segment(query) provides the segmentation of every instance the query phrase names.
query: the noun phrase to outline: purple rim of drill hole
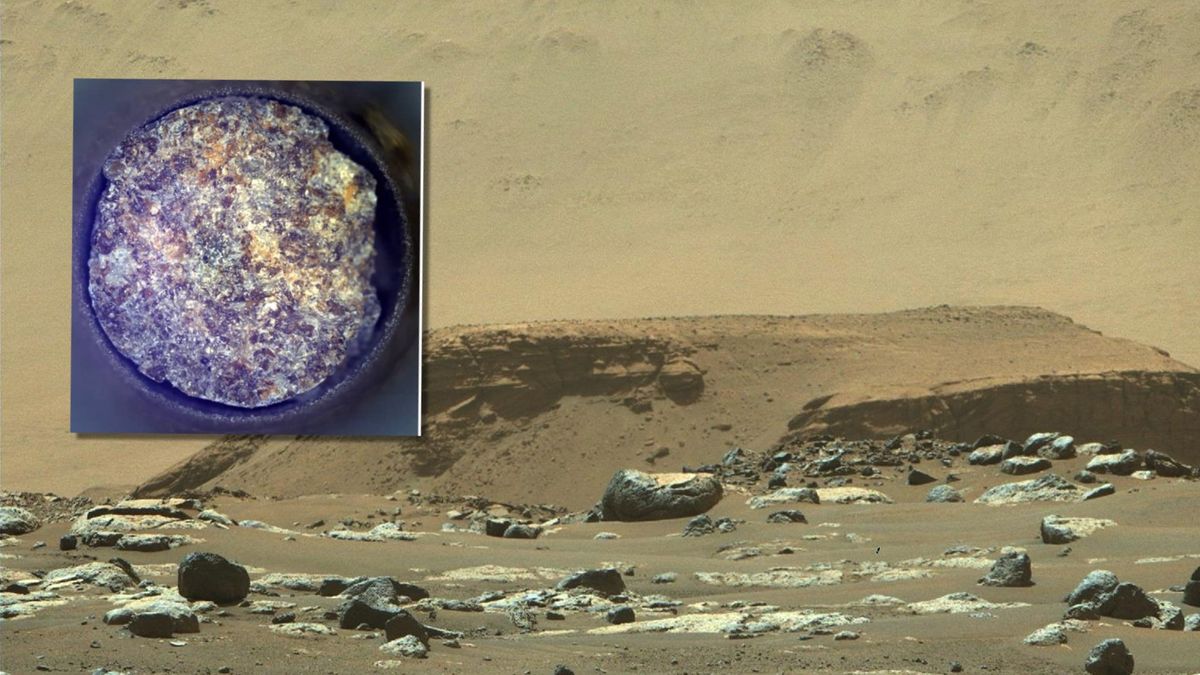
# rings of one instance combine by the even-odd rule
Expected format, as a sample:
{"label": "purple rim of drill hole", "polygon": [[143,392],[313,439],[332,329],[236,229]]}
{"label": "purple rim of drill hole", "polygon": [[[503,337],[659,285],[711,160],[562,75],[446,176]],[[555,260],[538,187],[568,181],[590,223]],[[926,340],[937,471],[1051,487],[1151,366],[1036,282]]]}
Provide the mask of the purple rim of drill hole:
{"label": "purple rim of drill hole", "polygon": [[[97,205],[108,183],[102,174],[102,161],[92,174],[75,217],[73,239],[74,251],[73,290],[75,311],[85,317],[84,326],[90,338],[98,344],[124,385],[140,393],[148,405],[161,415],[173,431],[184,433],[221,433],[226,432],[297,433],[315,428],[319,422],[356,401],[386,376],[412,340],[401,330],[412,293],[414,259],[412,239],[404,212],[402,196],[391,173],[365,135],[343,117],[304,97],[264,88],[219,87],[184,97],[158,110],[129,131],[146,126],[177,109],[222,96],[244,96],[268,98],[296,107],[327,122],[333,146],[367,169],[377,180],[376,234],[377,262],[372,281],[380,297],[381,313],[367,351],[355,357],[314,389],[282,402],[260,408],[240,408],[189,396],[167,383],[156,383],[138,372],[136,365],[117,350],[97,321],[88,291],[90,247]],[[393,268],[398,262],[400,275]]]}

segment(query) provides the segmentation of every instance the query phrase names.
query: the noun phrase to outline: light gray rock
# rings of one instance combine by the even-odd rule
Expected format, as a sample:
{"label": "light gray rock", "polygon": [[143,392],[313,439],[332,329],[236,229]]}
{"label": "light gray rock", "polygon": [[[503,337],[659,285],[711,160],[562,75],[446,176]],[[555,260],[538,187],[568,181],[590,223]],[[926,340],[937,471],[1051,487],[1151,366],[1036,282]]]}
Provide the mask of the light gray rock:
{"label": "light gray rock", "polygon": [[968,456],[968,463],[972,465],[988,465],[1000,463],[1003,458],[1003,455],[1006,445],[994,445],[979,448],[971,452]]}
{"label": "light gray rock", "polygon": [[815,489],[807,488],[792,487],[778,489],[765,495],[751,497],[747,503],[752,509],[760,509],[782,504],[803,503],[820,504],[819,494]]}
{"label": "light gray rock", "polygon": [[1053,646],[1068,643],[1066,632],[1057,624],[1051,624],[1033,632],[1024,639],[1025,644],[1036,646]]}
{"label": "light gray rock", "polygon": [[1124,476],[1129,476],[1142,467],[1142,459],[1135,450],[1125,450],[1118,454],[1098,455],[1088,462],[1086,469],[1091,472]]}
{"label": "light gray rock", "polygon": [[1074,437],[1064,435],[1056,438],[1048,444],[1044,445],[1037,450],[1037,454],[1041,457],[1053,460],[1062,460],[1074,458],[1078,455],[1074,443]]}
{"label": "light gray rock", "polygon": [[427,658],[428,652],[428,647],[419,639],[412,635],[407,635],[385,643],[379,647],[380,650],[389,654],[411,658]]}
{"label": "light gray rock", "polygon": [[1043,518],[1040,528],[1040,533],[1043,543],[1050,544],[1064,544],[1072,542],[1087,536],[1100,529],[1117,525],[1113,520],[1077,517],[1075,518],[1050,515]]}
{"label": "light gray rock", "polygon": [[936,486],[930,490],[925,499],[926,502],[937,503],[955,503],[964,501],[962,494],[951,486],[943,484]]}
{"label": "light gray rock", "polygon": [[0,534],[7,535],[22,535],[36,530],[42,525],[35,515],[26,509],[14,506],[0,507]]}
{"label": "light gray rock", "polygon": [[1082,492],[1080,487],[1052,473],[1035,479],[998,485],[988,489],[974,503],[990,504],[994,505],[1033,502],[1071,502],[1079,500]]}
{"label": "light gray rock", "polygon": [[1052,468],[1052,463],[1043,457],[1018,456],[1004,460],[1000,467],[1000,472],[1011,475],[1025,475],[1039,472]]}

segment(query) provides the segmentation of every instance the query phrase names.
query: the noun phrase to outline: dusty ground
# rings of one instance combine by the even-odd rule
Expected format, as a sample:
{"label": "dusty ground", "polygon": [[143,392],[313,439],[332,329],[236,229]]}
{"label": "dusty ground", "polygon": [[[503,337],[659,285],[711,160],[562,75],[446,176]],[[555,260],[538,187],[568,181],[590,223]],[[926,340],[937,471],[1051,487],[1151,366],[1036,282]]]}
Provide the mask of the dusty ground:
{"label": "dusty ground", "polygon": [[[709,515],[745,519],[735,532],[688,538],[679,536],[685,521],[577,523],[552,527],[537,540],[511,540],[440,530],[455,502],[440,506],[400,496],[327,495],[274,501],[215,496],[206,505],[236,519],[253,518],[294,531],[292,535],[245,528],[182,530],[205,541],[166,552],[141,554],[100,548],[62,554],[53,545],[70,523],[53,523],[2,548],[5,566],[16,571],[48,570],[120,554],[161,585],[174,586],[173,565],[189,550],[213,550],[249,566],[254,580],[269,572],[391,576],[426,587],[435,598],[470,598],[488,590],[515,591],[551,587],[570,570],[610,565],[634,568],[625,581],[632,594],[659,594],[681,602],[680,617],[735,612],[727,603],[767,603],[785,611],[839,612],[867,622],[833,628],[861,633],[856,641],[836,641],[829,635],[779,632],[737,641],[716,633],[607,633],[602,615],[568,611],[563,621],[547,620],[544,609],[533,608],[537,628],[524,634],[501,612],[417,611],[423,622],[466,633],[457,649],[433,641],[428,661],[406,661],[403,672],[550,672],[562,662],[579,673],[944,672],[957,660],[967,673],[1080,673],[1086,652],[1104,637],[1121,637],[1134,653],[1138,673],[1188,673],[1200,665],[1200,634],[1136,628],[1116,619],[1089,622],[1087,633],[1070,633],[1067,645],[1040,648],[1022,644],[1023,636],[1062,617],[1062,597],[1090,570],[1104,568],[1179,606],[1182,593],[1168,589],[1183,583],[1200,562],[1190,516],[1200,505],[1195,481],[1103,476],[1118,488],[1115,495],[1086,502],[989,506],[970,502],[986,487],[1017,479],[958,460],[950,468],[926,461],[917,466],[940,480],[953,471],[968,503],[924,504],[928,486],[908,487],[900,469],[885,467],[881,479],[855,479],[853,484],[882,490],[897,503],[876,505],[798,504],[808,524],[767,524],[764,510],[753,510],[735,487]],[[225,665],[234,672],[375,672],[382,638],[347,629],[326,637],[292,638],[270,632],[267,617],[236,606],[176,641],[136,638],[99,620],[114,605],[101,590],[74,591],[59,591],[70,602],[5,622],[2,640],[5,670],[25,674],[41,663],[53,671],[79,672],[100,666],[133,672],[212,672]],[[753,573],[781,567],[800,568],[825,562],[846,573],[838,583],[796,588],[713,585],[698,580],[696,572]],[[962,591],[996,603],[1026,603],[1030,606],[985,609],[979,614],[909,615],[894,605],[860,605],[871,593],[893,596],[908,604]],[[1025,547],[1032,559],[1034,587],[994,588],[976,585],[999,546]],[[1041,544],[1037,525],[1047,513],[1112,519],[1118,523],[1066,546]],[[388,519],[402,522],[406,530],[426,533],[415,541],[351,542],[316,536],[344,519],[359,521],[358,530]],[[302,621],[325,623],[320,614],[338,600],[278,589],[279,598],[251,593],[250,599],[296,602]],[[943,567],[950,546],[980,547],[974,567]],[[1054,471],[1068,477],[1086,462],[1082,458],[1055,462]],[[733,544],[758,547],[762,555],[730,561]],[[883,562],[896,577],[914,573],[924,577],[886,581],[874,576]],[[638,610],[638,623],[672,617],[672,613]],[[679,574],[675,584],[651,584],[652,577],[665,571]],[[484,565],[505,568],[480,575],[503,577],[479,581],[471,573]],[[578,489],[598,497],[603,485],[587,484]],[[594,540],[601,531],[617,533],[619,540]],[[39,539],[51,546],[32,550]],[[691,605],[716,603],[704,611]]]}

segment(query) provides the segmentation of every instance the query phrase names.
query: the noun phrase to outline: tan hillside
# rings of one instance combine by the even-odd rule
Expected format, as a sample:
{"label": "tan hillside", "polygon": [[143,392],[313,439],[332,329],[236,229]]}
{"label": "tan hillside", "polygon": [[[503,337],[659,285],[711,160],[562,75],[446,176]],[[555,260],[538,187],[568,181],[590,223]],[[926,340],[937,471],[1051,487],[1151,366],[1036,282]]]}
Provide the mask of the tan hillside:
{"label": "tan hillside", "polygon": [[141,487],[142,494],[163,494],[214,484],[259,495],[386,492],[409,486],[523,502],[555,503],[574,508],[589,506],[598,495],[580,485],[600,486],[616,468],[631,466],[671,470],[708,463],[734,444],[763,450],[793,431],[842,433],[854,437],[885,437],[928,426],[950,440],[972,440],[986,431],[1023,438],[1032,432],[1055,430],[1174,452],[1185,461],[1200,460],[1200,373],[1152,348],[1104,336],[1043,309],[1017,307],[933,308],[888,314],[791,317],[739,316],[594,322],[558,322],[451,328],[435,330],[428,340],[426,374],[428,410],[425,439],[242,438],[218,442]]}

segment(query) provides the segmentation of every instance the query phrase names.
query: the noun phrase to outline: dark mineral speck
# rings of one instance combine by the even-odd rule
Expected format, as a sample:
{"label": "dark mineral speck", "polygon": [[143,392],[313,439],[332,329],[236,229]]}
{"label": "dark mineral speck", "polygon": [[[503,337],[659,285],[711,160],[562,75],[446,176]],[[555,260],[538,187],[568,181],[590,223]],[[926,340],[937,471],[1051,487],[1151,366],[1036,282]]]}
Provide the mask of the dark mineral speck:
{"label": "dark mineral speck", "polygon": [[98,205],[89,261],[89,290],[97,318],[112,343],[150,379],[168,382],[187,395],[247,409],[281,402],[317,387],[355,353],[379,317],[380,306],[370,279],[374,266],[375,181],[371,174],[331,146],[325,122],[294,107],[263,98],[223,97],[178,109],[131,134],[108,158],[103,169],[108,185]]}

